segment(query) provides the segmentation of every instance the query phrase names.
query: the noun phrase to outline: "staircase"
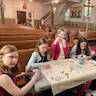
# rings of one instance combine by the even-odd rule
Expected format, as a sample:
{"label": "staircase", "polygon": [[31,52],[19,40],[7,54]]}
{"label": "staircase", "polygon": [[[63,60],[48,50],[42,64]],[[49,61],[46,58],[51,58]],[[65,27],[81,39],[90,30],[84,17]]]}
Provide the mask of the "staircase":
{"label": "staircase", "polygon": [[[58,6],[58,12],[54,14],[54,19],[56,15],[56,19],[53,20],[55,20],[63,17],[66,12],[68,9],[72,4],[81,2],[83,0],[64,0],[66,1],[62,1],[57,4],[61,4],[59,8]],[[48,11],[40,20],[42,25],[50,22],[51,25],[52,17],[52,10]],[[52,2],[50,2],[43,3],[47,6],[51,4],[51,3]],[[61,22],[63,20],[62,18]]]}
{"label": "staircase", "polygon": [[47,22],[48,19],[52,16],[52,12],[50,11],[48,11],[40,20],[42,25]]}

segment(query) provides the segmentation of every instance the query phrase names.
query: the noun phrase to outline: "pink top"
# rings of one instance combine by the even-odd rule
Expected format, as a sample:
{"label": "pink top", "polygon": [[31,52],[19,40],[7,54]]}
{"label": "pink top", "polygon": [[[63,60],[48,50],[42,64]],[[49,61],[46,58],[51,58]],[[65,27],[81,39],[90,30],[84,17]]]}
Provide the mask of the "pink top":
{"label": "pink top", "polygon": [[[52,46],[52,58],[53,60],[57,60],[60,54],[60,46],[58,42],[57,41],[57,45],[56,43],[55,45],[53,41],[51,48]],[[69,48],[67,47],[65,48],[63,48],[64,54],[65,54],[65,58],[67,58],[69,54]]]}

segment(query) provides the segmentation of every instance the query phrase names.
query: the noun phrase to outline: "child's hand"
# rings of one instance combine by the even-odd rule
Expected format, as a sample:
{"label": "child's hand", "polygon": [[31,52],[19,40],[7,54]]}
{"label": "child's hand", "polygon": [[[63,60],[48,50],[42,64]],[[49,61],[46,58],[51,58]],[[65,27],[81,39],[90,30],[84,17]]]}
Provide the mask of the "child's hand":
{"label": "child's hand", "polygon": [[26,66],[25,68],[25,72],[27,72],[31,69],[30,68]]}
{"label": "child's hand", "polygon": [[32,81],[33,79],[36,84],[37,80],[39,80],[39,79],[41,75],[41,74],[40,70],[36,69],[33,69],[34,74],[32,78]]}
{"label": "child's hand", "polygon": [[60,38],[58,37],[57,37],[54,42],[54,44],[58,44],[56,43],[59,42]]}
{"label": "child's hand", "polygon": [[27,74],[25,73],[27,72],[21,72],[20,74],[16,75],[16,78],[21,77]]}
{"label": "child's hand", "polygon": [[60,37],[57,37],[55,41],[57,41],[57,43],[60,39]]}
{"label": "child's hand", "polygon": [[26,74],[27,73],[32,72],[33,69],[30,67],[26,66],[25,69]]}
{"label": "child's hand", "polygon": [[91,54],[92,57],[96,55],[95,51],[92,51]]}
{"label": "child's hand", "polygon": [[26,75],[26,72],[21,72],[20,76],[21,75],[22,76]]}
{"label": "child's hand", "polygon": [[45,69],[51,69],[51,66],[49,64],[45,64],[43,65]]}

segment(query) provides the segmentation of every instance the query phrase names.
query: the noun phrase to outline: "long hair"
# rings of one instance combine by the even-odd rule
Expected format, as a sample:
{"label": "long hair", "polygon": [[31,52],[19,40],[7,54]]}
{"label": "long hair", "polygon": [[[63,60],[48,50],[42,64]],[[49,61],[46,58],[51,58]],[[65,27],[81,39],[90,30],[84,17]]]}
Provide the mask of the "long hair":
{"label": "long hair", "polygon": [[67,42],[68,38],[68,33],[66,29],[65,28],[61,28],[57,30],[57,34],[55,36],[55,40],[61,32],[64,32],[66,36],[65,39]]}
{"label": "long hair", "polygon": [[0,50],[0,71],[4,71],[2,72],[7,73],[11,75],[11,74],[15,74],[16,73],[17,65],[13,68],[10,68],[5,65],[2,60],[2,57],[7,54],[13,52],[17,51],[18,52],[17,48],[15,46],[11,45],[7,45],[3,46]]}
{"label": "long hair", "polygon": [[43,44],[48,44],[48,39],[46,38],[40,38],[37,42],[35,49],[35,51],[39,53],[39,48],[38,47]]}
{"label": "long hair", "polygon": [[87,39],[83,37],[81,38],[80,38],[77,44],[76,55],[77,55],[81,54],[81,50],[80,45],[82,42],[86,42],[86,48],[84,50],[84,54],[88,56],[90,55],[90,51]]}

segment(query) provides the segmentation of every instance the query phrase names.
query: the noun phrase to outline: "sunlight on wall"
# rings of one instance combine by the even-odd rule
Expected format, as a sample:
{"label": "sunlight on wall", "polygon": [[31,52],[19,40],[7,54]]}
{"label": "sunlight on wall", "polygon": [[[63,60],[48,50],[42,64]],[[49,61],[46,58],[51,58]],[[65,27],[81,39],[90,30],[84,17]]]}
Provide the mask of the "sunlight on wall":
{"label": "sunlight on wall", "polygon": [[89,7],[92,5],[88,5],[88,4],[88,0],[85,1],[85,5],[87,5],[87,6],[84,7],[84,16],[88,16],[91,17],[92,7]]}
{"label": "sunlight on wall", "polygon": [[66,16],[64,17],[69,17],[70,13],[70,12],[69,8],[64,15]]}

